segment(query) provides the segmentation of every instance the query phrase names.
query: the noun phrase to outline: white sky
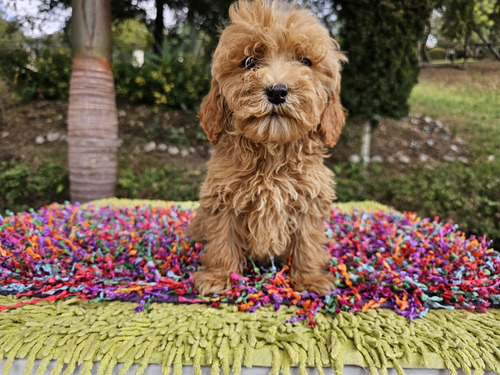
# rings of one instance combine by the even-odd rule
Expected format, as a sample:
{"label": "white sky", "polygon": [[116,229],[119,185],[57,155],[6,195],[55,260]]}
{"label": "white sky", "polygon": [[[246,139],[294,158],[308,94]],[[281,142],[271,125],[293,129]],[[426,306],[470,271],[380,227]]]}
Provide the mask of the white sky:
{"label": "white sky", "polygon": [[[42,35],[47,35],[62,30],[66,19],[71,15],[71,9],[64,10],[58,9],[47,16],[50,17],[46,20],[40,20],[36,21],[33,30],[30,25],[23,25],[21,28],[23,33],[27,36],[34,37],[38,37]],[[14,1],[10,0],[0,0],[0,13],[3,18],[12,19],[17,15],[23,15],[38,16],[39,14],[38,10],[39,0],[18,0]],[[148,0],[140,4],[141,6],[146,12],[147,19],[154,19],[156,15],[154,0]],[[168,27],[172,19],[172,15],[167,8],[165,11],[165,20]]]}
{"label": "white sky", "polygon": [[[50,34],[63,29],[65,19],[71,14],[71,10],[64,11],[60,9],[47,15],[48,19],[46,20],[36,20],[33,30],[29,24],[21,25],[21,29],[24,34],[31,37],[37,37],[46,34]],[[26,0],[8,1],[4,0],[0,2],[3,7],[0,11],[3,17],[9,20],[14,18],[18,15],[35,17],[39,15],[38,6],[40,1],[34,0]]]}

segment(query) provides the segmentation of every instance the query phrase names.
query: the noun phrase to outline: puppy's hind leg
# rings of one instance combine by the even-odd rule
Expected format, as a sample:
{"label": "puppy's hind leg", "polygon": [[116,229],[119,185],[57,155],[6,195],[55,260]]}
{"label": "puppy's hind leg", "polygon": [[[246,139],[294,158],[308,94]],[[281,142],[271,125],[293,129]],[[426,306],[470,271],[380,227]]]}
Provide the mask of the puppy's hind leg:
{"label": "puppy's hind leg", "polygon": [[207,295],[220,294],[230,289],[231,286],[230,277],[233,272],[239,272],[244,260],[241,237],[237,230],[236,216],[231,210],[223,210],[205,217],[206,221],[203,226],[207,232],[203,234],[205,242],[204,251],[201,256],[202,267],[194,275],[194,285],[200,294]]}

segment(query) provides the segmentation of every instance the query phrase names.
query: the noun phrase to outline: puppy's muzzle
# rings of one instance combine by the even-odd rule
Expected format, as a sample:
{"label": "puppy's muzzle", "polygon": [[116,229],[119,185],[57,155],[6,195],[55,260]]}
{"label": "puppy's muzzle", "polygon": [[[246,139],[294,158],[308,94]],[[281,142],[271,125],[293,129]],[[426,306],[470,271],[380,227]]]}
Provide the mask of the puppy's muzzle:
{"label": "puppy's muzzle", "polygon": [[270,102],[276,105],[280,104],[285,102],[289,92],[287,86],[283,84],[276,84],[268,87],[267,86],[266,93],[267,97]]}

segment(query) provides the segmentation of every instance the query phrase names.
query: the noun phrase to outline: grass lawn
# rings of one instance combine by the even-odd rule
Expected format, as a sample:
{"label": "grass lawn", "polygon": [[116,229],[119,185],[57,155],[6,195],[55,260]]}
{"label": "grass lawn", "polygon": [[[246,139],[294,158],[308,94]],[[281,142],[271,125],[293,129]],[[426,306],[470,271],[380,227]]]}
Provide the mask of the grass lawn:
{"label": "grass lawn", "polygon": [[413,178],[409,188],[403,191],[412,196],[400,196],[399,206],[405,205],[409,209],[413,208],[423,213],[440,215],[445,218],[451,218],[462,226],[466,231],[480,235],[486,233],[489,239],[493,239],[495,248],[500,250],[500,62],[488,62],[472,63],[467,70],[434,68],[423,69],[419,78],[419,84],[414,87],[410,100],[411,111],[440,119],[453,130],[454,135],[462,137],[473,152],[475,158],[468,164],[457,163],[438,165],[433,169],[418,171],[407,177]]}
{"label": "grass lawn", "polygon": [[469,145],[478,157],[494,155],[496,159],[500,159],[500,62],[491,62],[487,63],[471,63],[468,70],[433,68],[423,70],[420,76],[420,83],[414,87],[410,100],[411,109],[413,113],[421,113],[432,117],[441,119],[452,128],[457,135],[470,140]]}

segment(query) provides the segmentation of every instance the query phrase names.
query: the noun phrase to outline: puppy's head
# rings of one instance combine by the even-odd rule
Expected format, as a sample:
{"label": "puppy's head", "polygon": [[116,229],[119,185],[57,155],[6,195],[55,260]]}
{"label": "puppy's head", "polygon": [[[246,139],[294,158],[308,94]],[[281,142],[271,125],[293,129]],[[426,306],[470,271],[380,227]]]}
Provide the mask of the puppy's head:
{"label": "puppy's head", "polygon": [[248,138],[257,143],[287,143],[301,138],[308,133],[319,132],[326,146],[332,147],[337,141],[345,121],[345,114],[339,99],[341,62],[346,60],[338,46],[315,16],[308,11],[282,1],[256,0],[241,0],[231,6],[229,11],[230,23],[222,33],[213,58],[211,90],[202,103],[199,116],[201,123],[211,142],[215,145],[224,131],[228,131]]}

